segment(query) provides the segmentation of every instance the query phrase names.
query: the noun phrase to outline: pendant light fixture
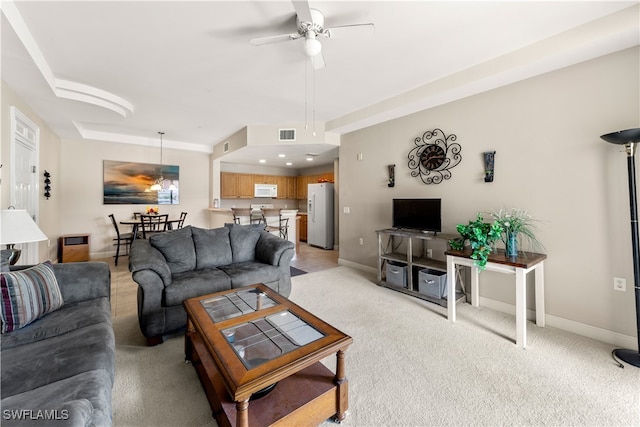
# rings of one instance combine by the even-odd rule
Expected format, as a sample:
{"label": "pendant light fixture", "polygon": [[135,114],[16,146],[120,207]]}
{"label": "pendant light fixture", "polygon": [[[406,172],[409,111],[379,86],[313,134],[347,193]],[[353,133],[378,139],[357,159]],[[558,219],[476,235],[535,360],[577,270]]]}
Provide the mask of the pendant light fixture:
{"label": "pendant light fixture", "polygon": [[163,138],[164,132],[158,132],[160,135],[160,176],[153,184],[150,188],[151,191],[159,191],[163,189],[164,178],[163,177],[163,160],[162,156],[163,152]]}

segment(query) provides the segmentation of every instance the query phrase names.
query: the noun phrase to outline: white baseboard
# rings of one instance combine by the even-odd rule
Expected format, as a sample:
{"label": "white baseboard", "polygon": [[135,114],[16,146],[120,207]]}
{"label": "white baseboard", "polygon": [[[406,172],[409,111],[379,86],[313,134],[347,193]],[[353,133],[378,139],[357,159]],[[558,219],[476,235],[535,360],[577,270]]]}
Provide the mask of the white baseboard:
{"label": "white baseboard", "polygon": [[338,265],[344,266],[369,273],[375,275],[377,275],[377,269],[360,264],[339,258],[338,261]]}
{"label": "white baseboard", "polygon": [[[616,332],[552,315],[546,313],[545,317],[546,325],[603,342],[629,349],[637,349],[638,347],[636,338]],[[513,315],[515,316],[515,305],[483,297],[480,297],[480,306],[486,307],[491,309]],[[527,309],[527,319],[535,322],[535,311]]]}
{"label": "white baseboard", "polygon": [[[589,338],[593,339],[627,349],[638,350],[638,342],[635,337],[608,330],[594,326],[552,315],[546,313],[545,317],[546,325]],[[488,308],[515,316],[515,305],[502,302],[484,297],[480,297],[480,306]],[[338,264],[377,275],[377,269],[342,259],[338,259]],[[535,321],[535,310],[527,310],[527,319]]]}

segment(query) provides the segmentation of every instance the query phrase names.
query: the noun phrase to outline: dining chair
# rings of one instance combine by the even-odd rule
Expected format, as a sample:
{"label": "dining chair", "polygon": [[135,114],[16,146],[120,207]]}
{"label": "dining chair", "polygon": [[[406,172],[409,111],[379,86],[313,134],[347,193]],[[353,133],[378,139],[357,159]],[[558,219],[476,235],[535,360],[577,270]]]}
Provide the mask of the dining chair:
{"label": "dining chair", "polygon": [[274,231],[278,231],[281,238],[288,240],[288,224],[289,218],[283,218],[281,209],[262,208],[262,219],[265,224],[265,230],[269,232]]}
{"label": "dining chair", "polygon": [[161,214],[157,215],[151,214],[141,214],[140,217],[141,222],[140,227],[143,239],[148,239],[152,235],[158,233],[164,232],[168,230],[168,214]]}
{"label": "dining chair", "polygon": [[181,212],[180,218],[176,228],[179,229],[183,228],[185,219],[186,219],[187,213],[188,212]]}
{"label": "dining chair", "polygon": [[234,221],[237,224],[250,224],[251,222],[251,209],[249,208],[231,208],[233,213]]}
{"label": "dining chair", "polygon": [[117,223],[115,219],[114,214],[110,214],[109,217],[114,227],[116,234],[116,238],[112,239],[117,242],[113,244],[116,245],[115,263],[116,267],[118,264],[118,260],[120,252],[120,248],[121,244],[124,244],[127,250],[126,255],[128,255],[131,244],[133,240],[133,233],[129,232],[130,233],[120,233]]}

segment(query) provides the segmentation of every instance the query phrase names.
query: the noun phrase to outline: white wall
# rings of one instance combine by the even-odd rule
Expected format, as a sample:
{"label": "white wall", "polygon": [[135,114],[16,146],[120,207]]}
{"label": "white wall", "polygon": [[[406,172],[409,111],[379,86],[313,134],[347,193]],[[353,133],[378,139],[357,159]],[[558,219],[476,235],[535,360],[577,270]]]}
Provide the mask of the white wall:
{"label": "white wall", "polygon": [[[46,124],[41,118],[34,113],[28,105],[24,103],[6,83],[2,81],[0,93],[2,106],[0,123],[2,147],[0,151],[0,162],[2,166],[0,173],[1,184],[0,189],[0,209],[6,209],[14,202],[10,199],[11,173],[12,169],[10,148],[11,134],[11,119],[10,110],[13,105],[39,127],[40,131],[38,172],[36,172],[40,178],[38,182],[39,200],[39,216],[37,220],[38,226],[49,239],[38,244],[38,257],[41,262],[48,259],[57,260],[57,241],[60,219],[61,174],[59,153],[60,153],[60,139]],[[52,187],[50,200],[45,199],[43,189],[44,169],[51,173]],[[18,264],[23,263],[19,259]]]}
{"label": "white wall", "polygon": [[[635,312],[632,285],[625,293],[613,290],[613,276],[623,277],[633,283],[633,272],[630,235],[626,156],[618,147],[601,141],[600,134],[640,126],[639,51],[637,47],[344,135],[340,149],[340,259],[372,268],[376,266],[377,252],[376,230],[391,227],[391,199],[406,197],[428,197],[443,198],[443,232],[455,233],[455,225],[473,219],[477,213],[514,207],[524,208],[541,221],[539,235],[548,255],[546,266],[546,309],[548,315],[635,338]],[[462,147],[462,162],[451,170],[453,178],[438,185],[426,185],[410,175],[407,154],[414,146],[413,139],[434,128],[455,134]],[[512,277],[484,271],[481,277],[481,297],[509,304],[516,303]],[[483,183],[483,151],[496,150],[495,182]],[[396,164],[396,186],[387,188],[387,164]],[[350,207],[351,214],[342,213],[345,206]],[[356,160],[357,153],[363,153],[363,161]],[[364,237],[364,247],[358,244],[359,237]]]}
{"label": "white wall", "polygon": [[[112,212],[118,220],[131,218],[134,211],[145,209],[144,205],[103,205],[103,160],[108,160],[151,163],[158,163],[159,148],[134,145],[83,140],[63,140],[61,155],[62,168],[60,189],[63,213],[61,217],[60,234],[81,233],[91,233],[90,250],[92,257],[111,256],[114,252],[112,239],[115,233],[108,217]],[[189,212],[185,224],[208,228],[209,221],[208,209],[209,181],[209,154],[169,149],[163,148],[163,163],[180,166],[180,205],[160,205],[161,213],[167,213],[176,218],[183,211]]]}

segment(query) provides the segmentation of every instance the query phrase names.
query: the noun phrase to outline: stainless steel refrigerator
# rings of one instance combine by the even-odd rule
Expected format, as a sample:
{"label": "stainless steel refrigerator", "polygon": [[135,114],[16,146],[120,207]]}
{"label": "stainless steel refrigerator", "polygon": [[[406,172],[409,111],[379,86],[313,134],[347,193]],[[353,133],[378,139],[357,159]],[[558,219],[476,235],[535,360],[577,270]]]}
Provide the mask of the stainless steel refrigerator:
{"label": "stainless steel refrigerator", "polygon": [[334,241],[334,183],[318,183],[316,184],[308,184],[308,206],[307,213],[308,217],[307,244],[319,247],[326,249],[333,249]]}

